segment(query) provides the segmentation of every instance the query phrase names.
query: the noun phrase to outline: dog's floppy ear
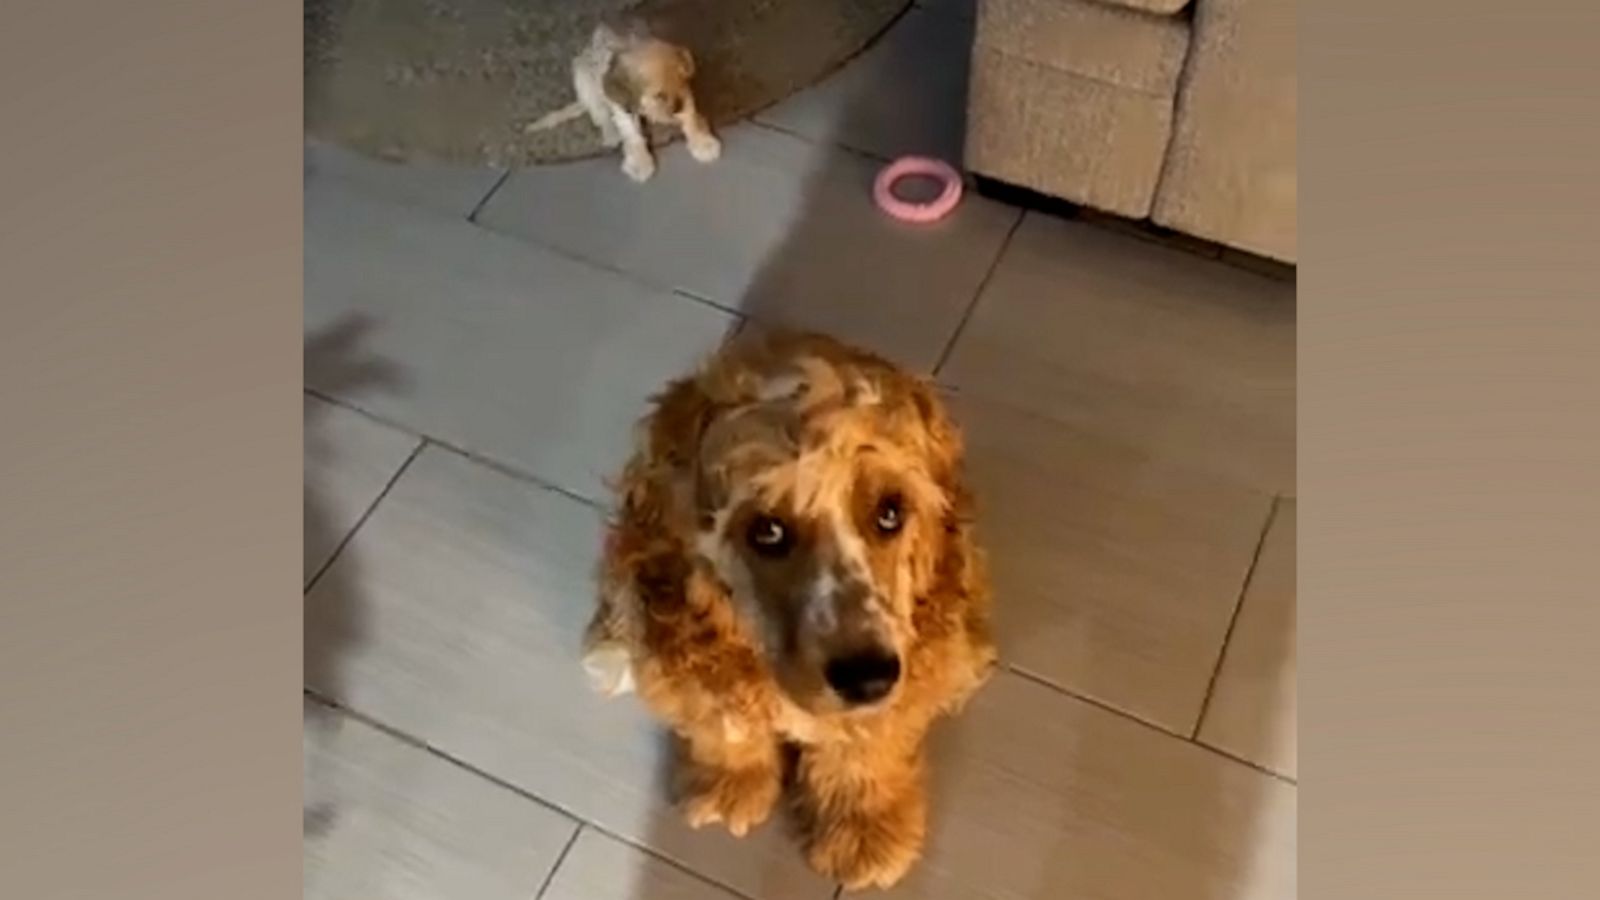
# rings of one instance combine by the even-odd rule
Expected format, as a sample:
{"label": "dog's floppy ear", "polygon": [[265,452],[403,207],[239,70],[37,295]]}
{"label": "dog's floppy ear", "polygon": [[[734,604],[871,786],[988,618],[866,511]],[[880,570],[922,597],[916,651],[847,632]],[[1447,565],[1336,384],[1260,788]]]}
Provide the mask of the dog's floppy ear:
{"label": "dog's floppy ear", "polygon": [[[709,501],[706,474],[703,470],[701,446],[706,434],[724,407],[708,393],[704,382],[697,376],[675,381],[653,399],[653,410],[644,421],[639,453],[635,459],[628,502],[633,505],[633,496],[638,495],[639,505],[653,507],[656,514],[675,518],[697,516],[701,504]],[[694,527],[688,519],[680,527]]]}
{"label": "dog's floppy ear", "polygon": [[960,653],[946,660],[953,689],[945,705],[945,712],[955,712],[989,676],[997,657],[990,626],[991,593],[986,560],[974,537],[975,504],[963,473],[964,450],[960,432],[932,385],[923,382],[913,396],[928,429],[935,475],[948,499],[936,545],[933,588],[921,602],[919,630],[955,631],[963,635]]}
{"label": "dog's floppy ear", "polygon": [[960,490],[961,470],[964,454],[964,446],[960,430],[951,417],[935,386],[926,379],[907,377],[905,383],[912,402],[920,416],[927,444],[926,449],[933,475],[941,487],[952,494]]}
{"label": "dog's floppy ear", "polygon": [[655,409],[648,421],[649,454],[654,458],[677,468],[692,467],[697,460],[697,450],[699,442],[714,413],[714,404],[695,377],[674,381],[654,399]]}
{"label": "dog's floppy ear", "polygon": [[617,57],[607,68],[602,79],[602,90],[606,97],[615,105],[631,113],[637,112],[639,107],[640,85],[632,67],[621,58]]}
{"label": "dog's floppy ear", "polygon": [[686,47],[674,46],[675,56],[681,76],[686,82],[694,76],[696,69],[696,64],[692,53]]}

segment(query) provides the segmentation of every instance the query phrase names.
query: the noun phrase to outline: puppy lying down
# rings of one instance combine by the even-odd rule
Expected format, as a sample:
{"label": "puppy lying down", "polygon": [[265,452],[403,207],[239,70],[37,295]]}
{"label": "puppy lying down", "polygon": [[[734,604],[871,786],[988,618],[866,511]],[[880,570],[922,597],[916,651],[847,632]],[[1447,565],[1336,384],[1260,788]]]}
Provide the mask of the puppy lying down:
{"label": "puppy lying down", "polygon": [[690,825],[720,823],[737,836],[766,820],[789,781],[790,803],[811,866],[851,888],[891,885],[901,878],[919,855],[925,834],[924,735],[937,717],[955,711],[986,679],[996,656],[989,634],[989,592],[980,552],[974,543],[959,434],[930,385],[871,354],[816,335],[767,335],[732,344],[658,396],[620,480],[618,513],[605,538],[599,604],[587,633],[585,663],[594,684],[608,695],[633,690],[680,738],[679,794]]}
{"label": "puppy lying down", "polygon": [[656,166],[644,130],[644,122],[678,126],[684,134],[690,154],[698,161],[710,163],[720,156],[721,145],[697,107],[690,83],[696,67],[689,49],[653,37],[643,24],[634,22],[619,30],[603,23],[597,26],[587,47],[575,57],[571,70],[577,100],[525,126],[526,132],[545,130],[586,114],[600,131],[605,147],[622,147],[622,171],[638,183],[653,176]]}

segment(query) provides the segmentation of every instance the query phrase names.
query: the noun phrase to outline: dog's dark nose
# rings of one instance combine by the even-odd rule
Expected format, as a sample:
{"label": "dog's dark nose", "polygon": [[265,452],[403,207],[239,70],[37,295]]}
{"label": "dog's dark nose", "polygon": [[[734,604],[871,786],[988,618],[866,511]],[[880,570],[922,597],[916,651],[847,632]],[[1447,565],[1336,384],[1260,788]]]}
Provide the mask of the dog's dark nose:
{"label": "dog's dark nose", "polygon": [[843,700],[852,705],[865,705],[882,700],[891,690],[901,675],[901,665],[898,656],[882,650],[871,650],[834,659],[827,663],[824,674],[829,685]]}

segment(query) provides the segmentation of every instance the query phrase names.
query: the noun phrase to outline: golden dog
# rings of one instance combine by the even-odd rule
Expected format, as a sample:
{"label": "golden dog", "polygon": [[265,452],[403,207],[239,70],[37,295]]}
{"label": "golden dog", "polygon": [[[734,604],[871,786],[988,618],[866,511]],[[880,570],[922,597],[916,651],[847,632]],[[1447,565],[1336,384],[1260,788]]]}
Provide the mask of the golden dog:
{"label": "golden dog", "polygon": [[955,711],[986,679],[996,656],[989,634],[989,591],[981,555],[974,542],[959,434],[931,386],[873,355],[816,335],[774,335],[734,343],[658,397],[619,485],[619,512],[605,539],[599,606],[587,634],[585,664],[598,688],[610,694],[633,689],[682,741],[679,788],[690,825],[721,823],[737,836],[766,820],[789,782],[791,805],[811,867],[851,888],[892,885],[919,856],[925,833],[924,736],[937,717]]}
{"label": "golden dog", "polygon": [[572,77],[577,100],[523,127],[529,133],[549,129],[586,113],[600,132],[603,146],[622,148],[622,171],[633,180],[641,183],[652,177],[657,166],[644,130],[645,124],[677,125],[684,135],[692,158],[707,164],[719,158],[722,145],[697,107],[691,83],[695,70],[694,56],[687,48],[656,38],[642,22],[630,22],[619,29],[603,23],[595,27],[588,45],[572,61]]}

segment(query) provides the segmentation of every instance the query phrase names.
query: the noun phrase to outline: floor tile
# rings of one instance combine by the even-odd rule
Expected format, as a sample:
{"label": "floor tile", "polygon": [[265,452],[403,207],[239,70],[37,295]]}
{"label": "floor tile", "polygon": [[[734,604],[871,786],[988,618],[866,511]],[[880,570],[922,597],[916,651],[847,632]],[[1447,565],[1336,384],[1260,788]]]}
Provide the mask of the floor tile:
{"label": "floor tile", "polygon": [[1004,671],[982,690],[962,717],[946,724],[934,738],[933,808],[928,855],[900,886],[883,895],[888,900],[1060,900],[1067,897],[1107,900],[1288,900],[1296,895],[1296,788],[1214,753]]}
{"label": "floor tile", "polygon": [[879,164],[862,157],[754,125],[740,125],[724,133],[724,156],[710,167],[692,162],[679,144],[666,148],[657,177],[641,187],[624,178],[611,158],[517,171],[495,194],[477,218],[482,225],[555,247],[653,283],[682,290],[765,321],[832,332],[919,368],[931,368],[953,334],[1019,212],[979,197],[969,197],[949,219],[927,227],[889,221],[871,202],[871,184]]}
{"label": "floor tile", "polygon": [[304,579],[309,580],[328,560],[420,443],[420,439],[380,424],[357,413],[308,396],[304,398]]}
{"label": "floor tile", "polygon": [[803,90],[758,115],[755,119],[817,142],[838,144],[889,160],[907,154],[935,156],[960,167],[964,148],[967,78],[975,20],[953,5],[937,4],[926,9],[913,8],[859,56],[817,84]]}
{"label": "floor tile", "polygon": [[1198,737],[1206,743],[1291,778],[1297,776],[1296,586],[1296,501],[1286,500],[1280,502],[1240,609]]}
{"label": "floor tile", "polygon": [[716,830],[690,831],[666,804],[661,733],[632,697],[603,702],[588,688],[578,660],[581,635],[594,604],[593,578],[601,526],[596,510],[432,446],[422,451],[306,600],[307,656],[331,658],[307,670],[326,672],[327,689],[338,701],[612,832],[649,847],[757,900],[824,900],[832,888],[810,873],[779,825],[771,824],[739,842]]}
{"label": "floor tile", "polygon": [[719,343],[733,318],[705,305],[468,224],[365,195],[337,184],[322,183],[307,191],[305,201],[305,322],[312,335],[361,323],[367,337],[360,353],[389,363],[391,376],[348,385],[342,374],[358,363],[329,354],[307,359],[307,385],[385,419],[506,464],[588,497],[604,497],[603,480],[619,469],[631,445],[632,429],[649,396]]}
{"label": "floor tile", "polygon": [[567,854],[540,900],[740,900],[737,895],[637,849],[591,829],[585,829]]}
{"label": "floor tile", "polygon": [[528,900],[543,882],[578,825],[566,817],[357,720],[340,716],[328,727],[308,732],[309,766],[325,776],[328,806],[308,821],[304,849],[304,896],[310,900],[351,900],[358,897],[397,900]]}
{"label": "floor tile", "polygon": [[305,179],[308,185],[325,180],[336,180],[381,197],[421,207],[453,217],[466,218],[502,177],[504,171],[488,168],[476,168],[424,163],[399,164],[369,157],[336,144],[307,138],[304,151]]}
{"label": "floor tile", "polygon": [[1239,485],[1001,404],[962,395],[951,399],[951,408],[965,430],[970,477],[979,505],[980,538],[988,549],[996,592],[995,616],[1002,657],[1036,676],[1184,735],[1193,733],[1226,631],[1271,506],[1270,498]]}
{"label": "floor tile", "polygon": [[1295,286],[1186,253],[1081,224],[1029,213],[1015,234],[940,376],[965,391],[1005,400],[1148,452],[1213,471],[1272,494],[1293,494],[1295,477]]}

